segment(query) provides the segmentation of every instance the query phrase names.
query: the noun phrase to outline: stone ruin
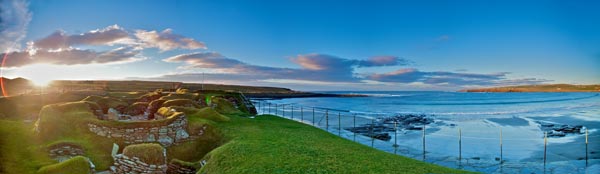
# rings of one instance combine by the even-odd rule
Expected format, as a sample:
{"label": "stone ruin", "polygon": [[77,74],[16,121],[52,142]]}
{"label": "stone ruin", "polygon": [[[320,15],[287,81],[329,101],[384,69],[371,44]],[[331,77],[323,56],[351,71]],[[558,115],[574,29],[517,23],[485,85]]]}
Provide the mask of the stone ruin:
{"label": "stone ruin", "polygon": [[48,148],[49,155],[51,158],[56,160],[60,162],[64,161],[76,156],[81,156],[85,154],[83,149],[79,146],[65,143],[61,143],[61,144],[54,145]]}
{"label": "stone ruin", "polygon": [[110,126],[97,125],[92,123],[88,123],[89,130],[97,135],[105,137],[118,139],[123,141],[124,143],[129,144],[140,143],[157,142],[165,146],[170,146],[175,143],[179,143],[188,140],[190,136],[186,129],[187,129],[187,120],[185,115],[179,115],[170,122],[168,121],[163,122],[163,124],[150,126],[146,127],[128,128],[108,127]]}
{"label": "stone ruin", "polygon": [[89,158],[85,157],[85,153],[82,147],[73,144],[67,143],[59,143],[48,148],[49,157],[59,162],[62,162],[77,156],[84,156],[87,162],[89,163],[90,169],[90,173],[95,173],[95,166]]}
{"label": "stone ruin", "polygon": [[123,154],[119,154],[113,155],[114,162],[110,169],[111,173],[128,173],[151,174],[167,174],[167,168],[166,159],[167,161],[166,153],[166,149],[163,148],[163,159],[164,159],[162,164],[148,164],[148,162],[143,161],[136,157],[129,157]]}

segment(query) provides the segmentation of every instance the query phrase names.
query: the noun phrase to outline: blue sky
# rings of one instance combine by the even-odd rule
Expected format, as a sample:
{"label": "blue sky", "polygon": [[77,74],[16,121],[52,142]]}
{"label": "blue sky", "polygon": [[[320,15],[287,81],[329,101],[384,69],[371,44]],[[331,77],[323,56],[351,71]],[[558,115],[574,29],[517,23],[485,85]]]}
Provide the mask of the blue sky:
{"label": "blue sky", "polygon": [[[24,76],[34,79],[118,79],[159,80],[201,82],[203,78],[212,83],[278,86],[304,90],[451,90],[473,87],[550,83],[600,84],[600,22],[599,3],[591,1],[334,1],[90,1],[42,1],[2,0],[0,5],[4,11],[14,11],[13,15],[2,14],[2,42],[3,52],[8,52],[8,62],[3,70],[6,77]],[[51,44],[63,44],[59,49]]]}

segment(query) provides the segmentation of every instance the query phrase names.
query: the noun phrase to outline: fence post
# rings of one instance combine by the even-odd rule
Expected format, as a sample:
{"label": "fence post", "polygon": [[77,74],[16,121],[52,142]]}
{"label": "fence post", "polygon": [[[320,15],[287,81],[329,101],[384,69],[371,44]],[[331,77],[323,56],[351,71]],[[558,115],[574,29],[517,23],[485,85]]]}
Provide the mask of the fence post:
{"label": "fence post", "polygon": [[282,117],[286,118],[285,117],[285,104],[282,104]]}
{"label": "fence post", "polygon": [[341,115],[339,111],[338,114],[338,136],[341,136]]}
{"label": "fence post", "polygon": [[275,104],[275,111],[274,112],[277,117],[278,115],[278,104]]}
{"label": "fence post", "polygon": [[353,141],[356,141],[356,114],[357,113],[353,114],[353,131],[354,129],[353,134]]}
{"label": "fence post", "polygon": [[312,121],[313,127],[315,124],[315,109],[316,108],[312,107]]}
{"label": "fence post", "polygon": [[301,116],[300,114],[301,118],[300,120],[303,122],[304,122],[303,115],[303,106],[300,106],[300,112]]}
{"label": "fence post", "polygon": [[462,135],[461,130],[462,129],[458,128],[458,134],[459,134],[458,138],[459,142],[458,140],[459,144],[459,165],[462,159]]}
{"label": "fence post", "polygon": [[544,162],[544,168],[546,164],[546,160],[547,156],[546,157],[547,149],[547,132],[544,132],[544,158],[543,156]]}
{"label": "fence post", "polygon": [[427,126],[423,125],[422,134],[422,141],[423,157],[423,161],[425,161],[426,157],[426,152],[425,137],[425,131],[426,127]]}
{"label": "fence post", "polygon": [[328,130],[328,125],[329,127],[328,122],[328,110],[327,108],[325,113],[326,125],[326,130]]}
{"label": "fence post", "polygon": [[398,147],[397,140],[397,121],[394,121],[394,141],[395,139],[394,143],[394,147]]}
{"label": "fence post", "polygon": [[503,149],[502,134],[502,129],[500,126],[500,164],[503,164]]}
{"label": "fence post", "polygon": [[291,109],[291,118],[293,121],[294,117],[294,108],[292,104],[290,105]]}
{"label": "fence post", "polygon": [[271,114],[272,113],[271,110],[271,104],[272,103],[268,102],[268,113]]}
{"label": "fence post", "polygon": [[586,149],[585,154],[586,152],[586,166],[588,166],[588,130],[586,127],[585,137],[585,141]]}
{"label": "fence post", "polygon": [[375,146],[374,145],[374,119],[372,119],[372,122],[370,128],[371,126],[370,131],[371,143],[371,147]]}

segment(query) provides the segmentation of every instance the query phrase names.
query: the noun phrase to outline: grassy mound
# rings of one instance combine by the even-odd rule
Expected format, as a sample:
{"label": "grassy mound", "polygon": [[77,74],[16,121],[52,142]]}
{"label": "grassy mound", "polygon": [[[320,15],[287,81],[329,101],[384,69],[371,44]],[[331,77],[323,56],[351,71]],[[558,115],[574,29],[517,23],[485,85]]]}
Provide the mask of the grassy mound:
{"label": "grassy mound", "polygon": [[42,174],[82,174],[91,173],[90,170],[90,164],[86,158],[81,156],[77,156],[62,162],[42,167],[37,173]]}
{"label": "grassy mound", "polygon": [[36,123],[35,129],[37,129],[35,135],[39,140],[38,144],[45,147],[49,145],[65,142],[71,142],[79,145],[86,150],[85,155],[91,159],[95,164],[97,169],[104,170],[108,168],[112,163],[112,158],[110,155],[112,148],[112,144],[116,142],[109,138],[101,137],[89,131],[87,124],[89,123],[93,123],[101,125],[106,124],[117,124],[115,125],[126,124],[119,122],[113,122],[98,120],[88,107],[87,102],[73,102],[49,105],[45,106],[40,113],[40,117]]}
{"label": "grassy mound", "polygon": [[208,164],[198,173],[400,173],[466,173],[466,171],[456,170],[380,151],[342,138],[317,128],[304,124],[278,117],[266,115],[257,117],[253,119],[233,116],[231,122],[224,122],[217,125],[230,141],[222,146],[212,151],[205,158]]}
{"label": "grassy mound", "polygon": [[81,101],[93,102],[97,103],[102,109],[104,114],[105,112],[106,114],[109,108],[113,108],[117,109],[117,110],[126,108],[128,105],[128,103],[124,101],[117,99],[109,97],[93,96],[89,96],[85,98]]}
{"label": "grassy mound", "polygon": [[215,110],[220,113],[225,114],[239,114],[242,112],[235,108],[235,107],[232,103],[227,100],[220,97],[212,97],[211,102],[211,103],[215,105]]}
{"label": "grassy mound", "polygon": [[168,100],[179,99],[200,100],[198,99],[202,96],[200,94],[196,93],[172,93],[166,96],[162,96],[160,99]]}
{"label": "grassy mound", "polygon": [[161,165],[167,162],[165,160],[163,156],[165,154],[163,153],[164,149],[161,145],[153,143],[145,143],[143,144],[138,144],[130,145],[124,148],[123,151],[123,155],[124,155],[131,158],[133,157],[137,157],[138,158],[142,161],[148,164],[152,164]]}
{"label": "grassy mound", "polygon": [[[66,136],[75,135],[79,132],[72,129],[79,127],[85,127],[86,125],[84,121],[87,120],[96,119],[94,115],[91,113],[89,108],[86,102],[69,102],[71,103],[66,103],[50,105],[45,106],[40,112],[40,116],[36,123],[36,128],[42,138],[46,140],[57,139],[55,138]],[[68,125],[74,125],[72,126],[66,126]]]}
{"label": "grassy mound", "polygon": [[168,100],[163,103],[162,106],[163,107],[177,106],[194,107],[198,108],[203,107],[196,102],[192,100],[188,99],[171,99],[173,100]]}
{"label": "grassy mound", "polygon": [[176,110],[176,111],[183,112],[187,115],[188,119],[198,118],[205,119],[217,122],[222,122],[231,120],[230,119],[230,118],[217,112],[213,109],[209,107],[203,108],[201,109],[189,107],[170,107],[172,108]]}

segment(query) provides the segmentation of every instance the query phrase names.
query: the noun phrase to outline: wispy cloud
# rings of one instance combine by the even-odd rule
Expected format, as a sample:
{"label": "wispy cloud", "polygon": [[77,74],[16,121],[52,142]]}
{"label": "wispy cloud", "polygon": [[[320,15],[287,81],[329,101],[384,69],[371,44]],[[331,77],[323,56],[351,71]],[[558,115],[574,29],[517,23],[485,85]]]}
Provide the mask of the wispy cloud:
{"label": "wispy cloud", "polygon": [[413,68],[407,68],[401,69],[392,72],[377,74],[366,75],[366,79],[382,82],[409,83],[420,83],[434,85],[443,85],[466,86],[466,85],[473,86],[511,85],[536,84],[547,82],[551,81],[549,80],[533,78],[517,79],[510,79],[506,76],[511,73],[504,72],[489,74],[466,73],[446,72],[442,71],[428,72],[420,71]]}
{"label": "wispy cloud", "polygon": [[186,64],[181,68],[188,69],[210,69],[217,70],[217,72],[230,74],[234,75],[239,74],[251,74],[260,79],[278,79],[305,80],[329,82],[356,82],[362,79],[354,76],[354,70],[358,67],[391,66],[404,64],[406,60],[395,57],[388,56],[384,57],[382,56],[371,58],[364,60],[347,59],[324,54],[313,54],[299,55],[289,60],[297,64],[302,68],[285,68],[264,66],[254,65],[231,58],[226,57],[218,53],[212,52],[198,52],[200,53],[182,54],[164,59],[165,62],[182,62]]}
{"label": "wispy cloud", "polygon": [[24,0],[1,0],[0,3],[0,52],[5,52],[12,51],[16,50],[20,48],[20,42],[25,36],[27,32],[27,27],[32,18],[32,14],[28,8],[28,3]]}
{"label": "wispy cloud", "polygon": [[125,63],[133,62],[147,59],[139,55],[139,50],[135,50],[130,47],[122,47],[111,50],[99,52],[93,50],[69,49],[65,49],[53,51],[43,50],[38,50],[33,54],[27,51],[17,51],[8,53],[8,54],[5,66],[7,68],[20,67],[28,65],[39,64],[72,65],[91,64]]}
{"label": "wispy cloud", "polygon": [[143,47],[154,47],[159,49],[162,51],[166,51],[180,48],[181,49],[206,49],[206,45],[202,42],[197,41],[191,38],[184,37],[184,36],[173,33],[172,29],[166,29],[161,32],[154,31],[138,30],[134,33],[138,40],[139,39]]}
{"label": "wispy cloud", "polygon": [[102,29],[93,30],[85,33],[69,35],[61,30],[57,31],[46,37],[35,41],[29,44],[36,49],[64,49],[69,48],[74,46],[85,45],[112,45],[120,42],[124,45],[126,40],[131,40],[128,33],[122,28],[117,25],[113,25]]}
{"label": "wispy cloud", "polygon": [[[117,25],[114,25],[77,34],[69,34],[61,30],[55,32],[43,38],[33,41],[27,43],[28,47],[25,49],[14,49],[9,52],[5,67],[10,68],[19,67],[36,64],[74,65],[91,64],[128,63],[147,59],[140,54],[144,49],[151,48],[157,48],[162,51],[167,51],[175,49],[197,49],[206,48],[204,44],[193,39],[178,35],[173,33],[171,29],[167,29],[161,32],[140,30],[136,30],[135,34],[131,34],[125,29]],[[110,50],[106,51],[104,48],[100,51],[96,50],[94,46],[109,46]],[[11,33],[5,34],[4,29],[2,39],[8,38]],[[8,44],[3,42],[2,46]],[[5,21],[3,17],[3,26]]]}
{"label": "wispy cloud", "polygon": [[535,84],[547,82],[549,80],[532,78],[524,79],[509,79],[506,72],[488,74],[466,73],[449,72],[441,71],[429,72],[411,68],[405,68],[385,73],[363,74],[356,74],[355,69],[363,67],[397,66],[408,65],[410,61],[392,56],[376,56],[364,60],[348,59],[325,54],[311,54],[299,55],[290,59],[302,68],[282,68],[253,65],[239,60],[227,57],[215,52],[200,52],[189,54],[181,54],[163,60],[167,62],[177,62],[184,63],[183,69],[218,70],[204,75],[197,73],[189,73],[171,74],[154,78],[159,80],[168,79],[177,79],[189,82],[198,81],[203,76],[210,77],[211,80],[224,81],[237,84],[255,84],[260,81],[272,83],[301,84],[344,84],[363,85],[376,83],[413,85],[420,84],[431,86],[453,86],[457,87],[468,86],[511,85],[520,84]]}

